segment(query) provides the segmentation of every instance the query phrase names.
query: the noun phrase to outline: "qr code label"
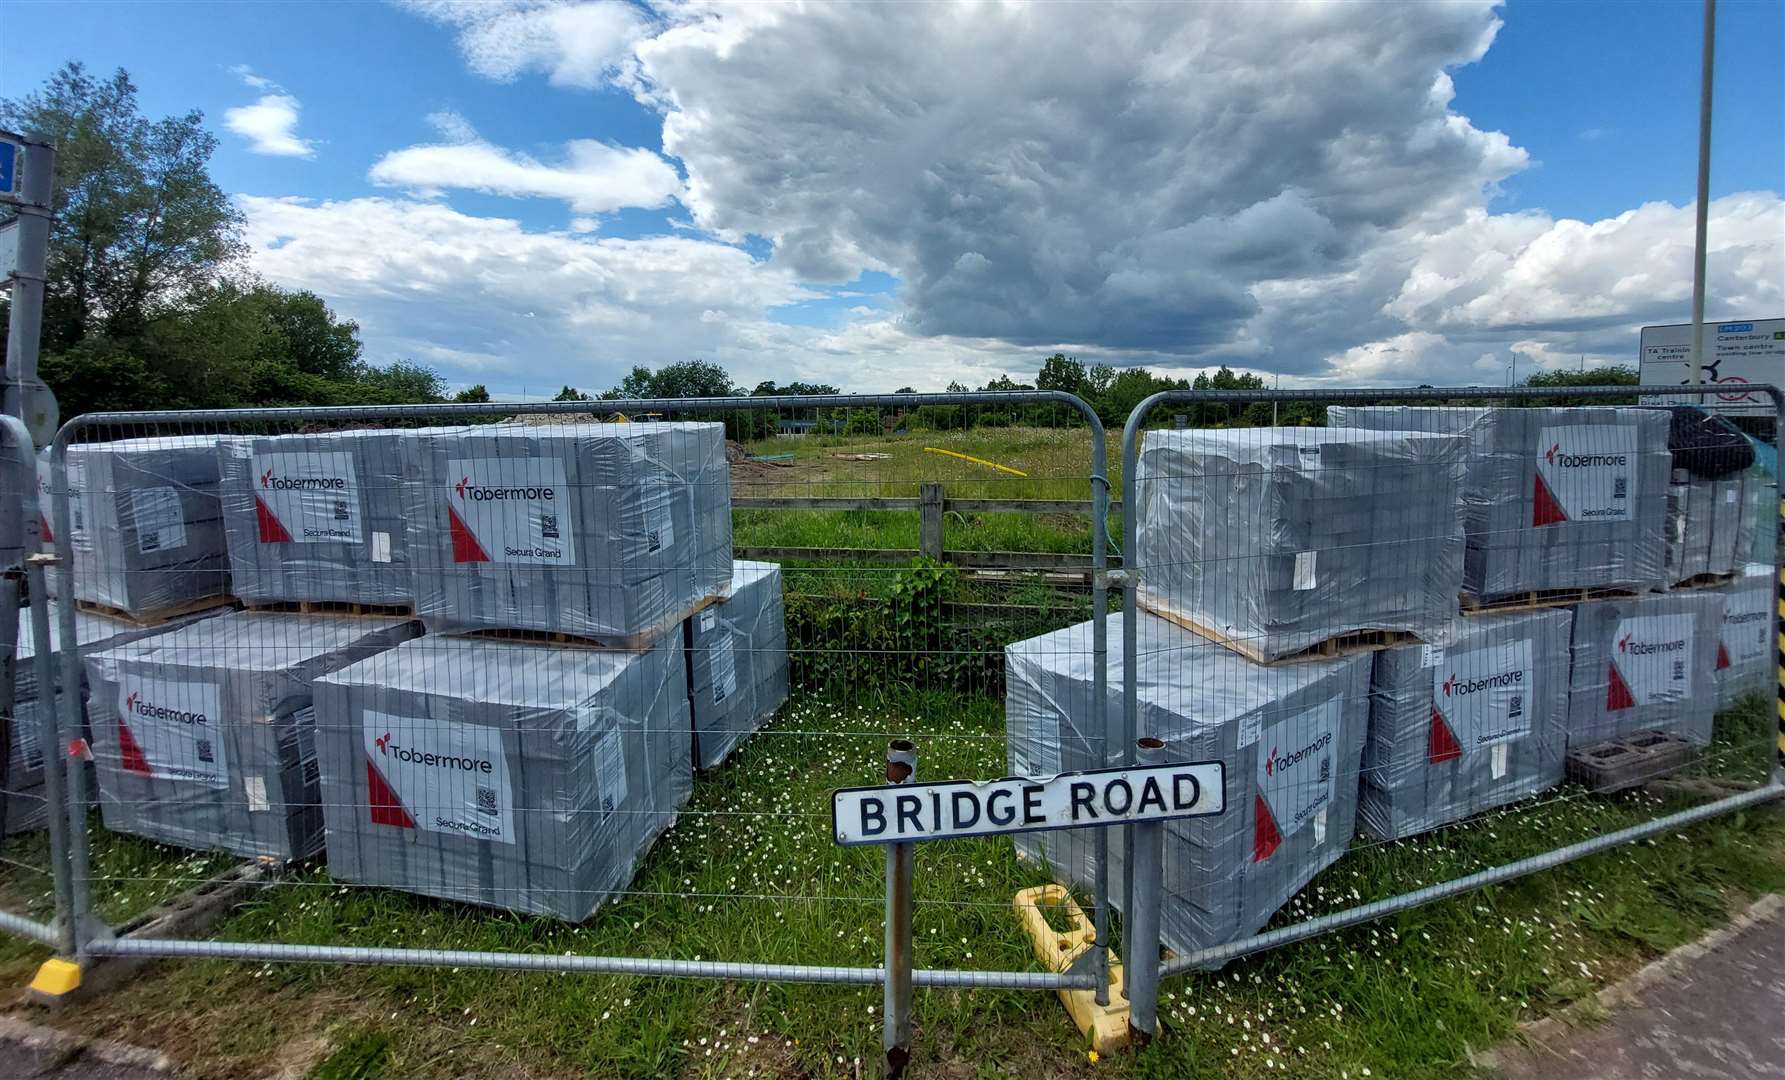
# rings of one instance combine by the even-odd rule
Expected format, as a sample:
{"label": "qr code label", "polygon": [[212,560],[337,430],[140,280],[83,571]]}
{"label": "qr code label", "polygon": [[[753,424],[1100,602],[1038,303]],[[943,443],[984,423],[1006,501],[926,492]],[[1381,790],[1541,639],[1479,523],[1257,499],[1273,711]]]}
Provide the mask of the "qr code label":
{"label": "qr code label", "polygon": [[1682,660],[1674,660],[1672,663],[1672,680],[1677,682],[1685,680],[1685,662]]}
{"label": "qr code label", "polygon": [[1332,759],[1330,755],[1321,760],[1319,775],[1319,783],[1323,785],[1329,784],[1331,780],[1332,770]]}
{"label": "qr code label", "polygon": [[559,517],[555,514],[541,515],[540,529],[542,537],[548,539],[560,539]]}
{"label": "qr code label", "polygon": [[336,521],[345,521],[350,519],[350,513],[348,505],[344,500],[336,500],[333,504],[333,516]]}
{"label": "qr code label", "polygon": [[1512,695],[1509,700],[1508,719],[1522,717],[1523,709],[1523,695]]}
{"label": "qr code label", "polygon": [[196,739],[196,755],[199,761],[209,764],[215,762],[214,749],[211,739]]}
{"label": "qr code label", "polygon": [[478,786],[475,793],[476,809],[479,813],[496,817],[499,813],[498,794],[493,787]]}
{"label": "qr code label", "polygon": [[1628,477],[1618,477],[1614,479],[1613,488],[1613,499],[1626,499],[1628,488]]}

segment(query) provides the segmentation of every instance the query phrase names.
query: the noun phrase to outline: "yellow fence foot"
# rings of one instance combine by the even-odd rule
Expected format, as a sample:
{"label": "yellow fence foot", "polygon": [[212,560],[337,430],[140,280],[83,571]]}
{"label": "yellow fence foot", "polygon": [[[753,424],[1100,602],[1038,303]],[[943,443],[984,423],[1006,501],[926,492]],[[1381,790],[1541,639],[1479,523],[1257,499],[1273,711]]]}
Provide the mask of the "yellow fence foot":
{"label": "yellow fence foot", "polygon": [[60,1002],[80,988],[83,971],[78,964],[65,960],[53,958],[41,964],[26,993],[29,998],[38,1002],[52,1004]]}
{"label": "yellow fence foot", "polygon": [[[1095,926],[1062,886],[1051,884],[1022,890],[1014,897],[1014,906],[1039,962],[1050,971],[1066,972],[1095,946]],[[1112,952],[1109,957],[1109,1005],[1097,1005],[1094,990],[1062,989],[1057,991],[1073,1022],[1085,1036],[1091,1049],[1100,1055],[1123,1049],[1129,1040],[1129,1004],[1121,992],[1122,970],[1118,957]],[[1043,908],[1053,908],[1068,923],[1068,930],[1056,929],[1045,916]]]}

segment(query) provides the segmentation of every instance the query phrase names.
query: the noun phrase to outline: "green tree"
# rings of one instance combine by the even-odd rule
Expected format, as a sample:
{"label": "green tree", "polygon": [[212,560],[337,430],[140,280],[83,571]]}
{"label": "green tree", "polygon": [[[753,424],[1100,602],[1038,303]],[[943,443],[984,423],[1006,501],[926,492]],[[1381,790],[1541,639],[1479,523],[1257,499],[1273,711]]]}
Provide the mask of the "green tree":
{"label": "green tree", "polygon": [[589,395],[566,384],[554,397],[553,401],[586,401],[593,400]]}
{"label": "green tree", "polygon": [[[1590,369],[1570,371],[1565,369],[1535,372],[1521,380],[1521,385],[1528,387],[1559,388],[1594,386],[1639,385],[1640,377],[1638,370],[1625,365],[1609,365]],[[1544,398],[1539,402],[1526,399],[1520,404],[1539,404],[1558,406],[1635,404],[1635,398],[1600,398],[1561,394],[1553,398]]]}
{"label": "green tree", "polygon": [[116,338],[138,334],[157,310],[208,284],[243,252],[240,214],[208,173],[208,161],[218,145],[198,110],[153,121],[141,114],[134,84],[122,69],[105,79],[93,77],[80,63],[69,63],[52,75],[41,89],[21,98],[0,101],[0,125],[57,145],[54,208],[45,292],[44,351],[69,349],[98,328]]}
{"label": "green tree", "polygon": [[1056,353],[1045,360],[1038,376],[1036,385],[1039,389],[1077,394],[1082,393],[1086,389],[1087,373],[1083,364],[1060,353]]}
{"label": "green tree", "polygon": [[489,403],[491,398],[486,386],[480,383],[457,392],[453,398],[453,402],[462,404],[479,403]]}

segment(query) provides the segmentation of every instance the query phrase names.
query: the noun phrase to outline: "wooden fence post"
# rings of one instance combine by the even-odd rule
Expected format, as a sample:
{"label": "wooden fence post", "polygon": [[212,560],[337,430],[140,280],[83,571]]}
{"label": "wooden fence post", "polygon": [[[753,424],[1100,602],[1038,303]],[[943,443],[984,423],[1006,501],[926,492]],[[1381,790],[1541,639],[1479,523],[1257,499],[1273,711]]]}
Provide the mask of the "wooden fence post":
{"label": "wooden fence post", "polygon": [[940,482],[924,482],[921,487],[919,503],[920,517],[920,554],[940,561],[943,557],[944,489]]}

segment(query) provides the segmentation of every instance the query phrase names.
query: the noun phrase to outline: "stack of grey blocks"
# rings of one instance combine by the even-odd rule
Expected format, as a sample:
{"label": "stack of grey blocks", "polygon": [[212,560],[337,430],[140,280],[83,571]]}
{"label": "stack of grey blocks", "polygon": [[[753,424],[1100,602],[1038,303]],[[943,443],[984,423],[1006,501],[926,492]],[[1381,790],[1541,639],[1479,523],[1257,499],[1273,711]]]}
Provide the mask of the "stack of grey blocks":
{"label": "stack of grey blocks", "polygon": [[[34,830],[45,826],[41,732],[50,703],[40,695],[37,673],[34,622],[29,607],[20,609],[16,625],[17,639],[13,698],[7,721],[11,729],[11,751],[6,794],[13,800],[7,812],[7,833]],[[84,655],[171,631],[181,625],[219,613],[220,609],[197,613],[167,624],[148,626],[77,608],[73,613],[79,651]],[[59,681],[63,672],[61,612],[54,600],[48,604],[50,642],[55,675]],[[85,669],[83,664],[82,725],[88,737]]]}
{"label": "stack of grey blocks", "polygon": [[514,424],[471,427],[404,440],[408,547],[415,578],[417,610],[431,632],[500,628],[555,632],[597,638],[638,637],[672,630],[700,599],[725,593],[732,575],[729,467],[720,423],[620,423],[530,426]]}
{"label": "stack of grey blocks", "polygon": [[364,430],[257,437],[235,436],[219,439],[222,511],[236,596],[247,602],[345,602],[397,606],[413,603],[414,587],[405,520],[405,441],[462,428]]}
{"label": "stack of grey blocks", "polygon": [[1672,466],[1668,440],[1670,417],[1665,410],[1616,407],[1544,408],[1448,408],[1381,406],[1335,406],[1328,409],[1329,423],[1390,431],[1427,431],[1468,436],[1468,473],[1463,487],[1464,521],[1468,539],[1463,590],[1485,599],[1530,591],[1603,587],[1662,588],[1666,574],[1664,530]]}
{"label": "stack of grey blocks", "polygon": [[1744,567],[1742,574],[1713,590],[1723,598],[1724,610],[1715,665],[1719,708],[1728,707],[1751,695],[1766,693],[1777,684],[1775,633],[1777,577],[1771,563],[1751,563]]}
{"label": "stack of grey blocks", "polygon": [[[1260,930],[1277,910],[1345,851],[1354,833],[1360,767],[1369,716],[1370,655],[1272,666],[1256,664],[1158,617],[1142,613],[1137,628],[1138,735],[1164,739],[1167,761],[1221,761],[1226,769],[1227,810],[1222,815],[1169,821],[1165,826],[1163,942],[1185,953],[1235,940]],[[1104,727],[1119,733],[1122,689],[1122,615],[1110,619],[1105,700],[1093,701],[1092,623],[1087,622],[1006,647],[1007,744],[1012,775],[1041,776],[1120,763],[1119,735],[1104,741]],[[1020,851],[1047,859],[1059,881],[1088,887],[1095,877],[1091,831],[1071,830],[1018,837]],[[1119,838],[1112,837],[1111,902],[1125,909]]]}
{"label": "stack of grey blocks", "polygon": [[218,494],[219,477],[216,435],[133,439],[71,446],[66,450],[75,599],[145,617],[229,592],[228,561]]}
{"label": "stack of grey blocks", "polygon": [[1680,735],[1701,746],[1710,744],[1719,690],[1715,669],[1725,598],[1716,590],[1688,590],[1586,602],[1574,607],[1569,722],[1569,748],[1587,747],[1614,738],[1650,731]]}
{"label": "stack of grey blocks", "polygon": [[1742,505],[1735,551],[1735,563],[1741,568],[1753,563],[1774,564],[1778,554],[1779,494],[1777,481],[1765,468],[1757,463],[1742,473]]}
{"label": "stack of grey blocks", "polygon": [[1364,754],[1360,814],[1364,829],[1378,838],[1399,840],[1550,789],[1564,779],[1568,741],[1571,612],[1564,608],[1458,618],[1432,643],[1395,646],[1375,654],[1368,742]]}
{"label": "stack of grey blocks", "polygon": [[88,655],[87,660],[94,753],[104,826],[181,847],[292,861],[316,853],[323,844],[323,823],[314,739],[313,683],[318,678],[398,645],[419,632],[413,619],[232,612]]}
{"label": "stack of grey blocks", "polygon": [[654,839],[671,826],[691,791],[691,727],[681,635],[673,633],[639,653],[428,635],[317,680],[318,747],[330,875],[341,880],[575,921],[589,917],[605,899],[625,887]]}
{"label": "stack of grey blocks", "polygon": [[1457,496],[1464,478],[1465,439],[1452,435],[1337,427],[1148,431],[1138,459],[1138,549],[1135,555],[1145,605],[1194,623],[1257,660],[1270,661],[1354,630],[1403,631],[1422,636],[1441,630],[1454,614],[1463,572],[1463,533]]}
{"label": "stack of grey blocks", "polygon": [[717,769],[748,736],[760,728],[788,698],[789,670],[782,579],[778,564],[734,560],[730,597],[695,613],[686,623],[694,736],[695,764],[702,769]]}
{"label": "stack of grey blocks", "polygon": [[1665,540],[1668,584],[1676,584],[1704,575],[1726,575],[1735,573],[1742,529],[1744,484],[1741,472],[1717,479],[1694,476],[1684,469],[1674,469],[1668,495]]}

